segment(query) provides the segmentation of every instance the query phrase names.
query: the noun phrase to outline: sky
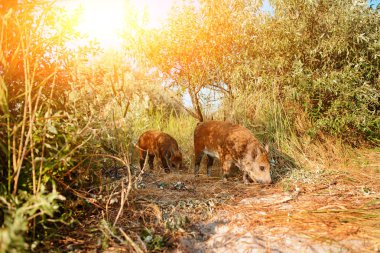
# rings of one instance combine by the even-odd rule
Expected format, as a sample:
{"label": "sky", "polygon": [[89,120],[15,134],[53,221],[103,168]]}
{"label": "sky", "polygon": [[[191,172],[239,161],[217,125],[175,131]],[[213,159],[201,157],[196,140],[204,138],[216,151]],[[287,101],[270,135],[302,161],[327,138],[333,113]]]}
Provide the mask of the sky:
{"label": "sky", "polygon": [[263,3],[262,9],[267,12],[272,13],[273,13],[274,10],[273,9],[271,5],[270,5],[268,0],[264,0]]}
{"label": "sky", "polygon": [[375,6],[379,4],[380,4],[380,0],[371,0],[373,1],[369,0],[368,0],[369,4],[374,4]]}

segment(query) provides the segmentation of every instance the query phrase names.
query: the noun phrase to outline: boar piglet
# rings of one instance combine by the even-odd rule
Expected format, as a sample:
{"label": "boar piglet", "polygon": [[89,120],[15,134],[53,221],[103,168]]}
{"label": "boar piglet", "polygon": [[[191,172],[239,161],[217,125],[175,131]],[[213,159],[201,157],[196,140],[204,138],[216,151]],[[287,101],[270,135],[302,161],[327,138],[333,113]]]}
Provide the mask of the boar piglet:
{"label": "boar piglet", "polygon": [[251,180],[266,184],[271,183],[270,168],[270,164],[268,160],[268,153],[269,149],[268,145],[264,148],[248,129],[240,125],[234,124],[230,122],[220,121],[208,121],[199,123],[196,127],[194,133],[195,168],[194,171],[195,175],[198,175],[200,165],[203,155],[206,154],[208,159],[207,166],[207,174],[211,176],[211,168],[215,157],[219,159],[222,167],[224,180],[227,180],[227,175],[229,174],[231,166],[234,164],[242,170],[244,174],[243,179],[246,184]]}
{"label": "boar piglet", "polygon": [[177,141],[173,137],[166,133],[159,131],[145,131],[139,138],[137,143],[137,147],[139,151],[139,157],[140,167],[142,170],[144,165],[146,156],[148,155],[148,161],[150,169],[153,170],[153,165],[155,156],[159,161],[164,169],[167,173],[174,168],[179,169],[182,165],[182,154],[179,149]]}

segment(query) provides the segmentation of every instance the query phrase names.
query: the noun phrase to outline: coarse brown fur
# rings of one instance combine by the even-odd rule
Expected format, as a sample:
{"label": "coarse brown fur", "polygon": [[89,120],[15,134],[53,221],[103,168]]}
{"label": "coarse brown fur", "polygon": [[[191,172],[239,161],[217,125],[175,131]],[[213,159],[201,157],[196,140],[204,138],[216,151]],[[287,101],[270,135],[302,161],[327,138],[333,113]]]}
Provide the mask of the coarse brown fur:
{"label": "coarse brown fur", "polygon": [[143,169],[144,164],[146,156],[148,155],[148,161],[150,169],[153,170],[154,157],[158,157],[157,158],[166,172],[169,172],[174,167],[178,169],[182,166],[182,154],[179,148],[177,141],[173,137],[166,133],[159,131],[155,131],[151,130],[143,133],[139,138],[137,143],[137,147],[139,151],[139,156],[140,168]]}
{"label": "coarse brown fur", "polygon": [[221,163],[225,180],[229,172],[232,164],[234,164],[244,172],[244,182],[247,183],[249,178],[262,183],[271,183],[270,170],[270,164],[268,158],[268,153],[269,147],[267,146],[264,148],[248,129],[240,125],[234,124],[230,122],[220,121],[208,121],[206,122],[198,123],[194,133],[195,168],[194,172],[196,176],[198,173],[201,160],[204,154],[208,156],[207,172],[210,176],[214,157],[220,158]]}

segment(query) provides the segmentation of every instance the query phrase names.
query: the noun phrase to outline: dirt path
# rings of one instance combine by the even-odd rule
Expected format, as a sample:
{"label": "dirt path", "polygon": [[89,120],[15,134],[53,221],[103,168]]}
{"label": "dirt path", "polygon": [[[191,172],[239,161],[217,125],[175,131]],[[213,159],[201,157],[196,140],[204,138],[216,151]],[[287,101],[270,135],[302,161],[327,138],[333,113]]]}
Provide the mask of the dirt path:
{"label": "dirt path", "polygon": [[[281,181],[269,186],[255,184],[244,185],[240,177],[233,178],[225,184],[218,177],[209,177],[202,175],[196,178],[191,174],[183,173],[149,173],[139,184],[139,189],[132,191],[121,216],[116,225],[126,233],[143,251],[156,252],[338,252],[380,252],[380,156],[377,152],[363,153],[346,165],[346,169],[337,169],[318,172],[294,172],[299,177]],[[113,222],[120,208],[120,194],[115,194],[114,203],[108,205],[107,209],[100,213],[95,213],[69,234],[61,244],[60,249],[78,251],[128,252],[132,247],[123,240],[122,236],[105,225],[99,225],[99,220],[107,220],[109,224]],[[117,192],[121,183],[114,182],[116,186],[103,189],[103,193]],[[97,199],[107,199],[108,197],[97,195]]]}
{"label": "dirt path", "polygon": [[[201,177],[195,180],[192,175],[176,174],[158,178],[156,189],[148,186],[144,191],[150,194],[141,194],[145,196],[149,195],[149,202],[154,203],[162,210],[163,222],[170,227],[185,230],[177,239],[174,252],[352,252],[379,251],[380,236],[376,238],[380,231],[380,195],[375,193],[365,194],[361,188],[357,189],[342,184],[342,176],[337,176],[325,185],[312,186],[300,184],[290,191],[284,191],[279,185],[269,186],[254,185],[246,186],[239,181],[224,183],[218,178]],[[186,220],[189,223],[171,224],[171,222]]]}

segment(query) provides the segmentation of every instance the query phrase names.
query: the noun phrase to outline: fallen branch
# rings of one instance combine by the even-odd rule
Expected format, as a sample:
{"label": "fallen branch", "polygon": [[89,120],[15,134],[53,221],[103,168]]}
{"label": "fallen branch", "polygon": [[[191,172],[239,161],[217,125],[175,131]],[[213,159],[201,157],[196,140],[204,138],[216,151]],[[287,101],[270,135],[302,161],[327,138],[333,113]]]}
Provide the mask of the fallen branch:
{"label": "fallen branch", "polygon": [[53,179],[63,186],[66,189],[64,190],[69,190],[75,195],[80,198],[84,199],[88,202],[101,209],[104,210],[105,208],[96,203],[97,201],[96,199],[87,197],[86,196],[71,188],[71,187],[60,180],[53,176]]}

